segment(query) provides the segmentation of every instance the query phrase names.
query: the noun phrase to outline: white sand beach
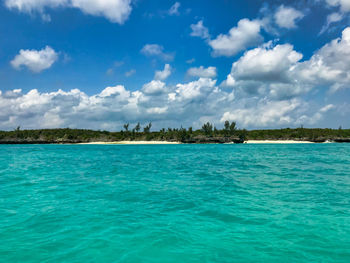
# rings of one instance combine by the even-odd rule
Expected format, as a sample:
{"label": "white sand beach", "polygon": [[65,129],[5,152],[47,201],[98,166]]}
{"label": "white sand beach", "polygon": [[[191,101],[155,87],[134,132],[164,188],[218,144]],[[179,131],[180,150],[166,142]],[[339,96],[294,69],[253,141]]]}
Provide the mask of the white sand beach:
{"label": "white sand beach", "polygon": [[244,142],[244,143],[253,144],[306,144],[313,143],[315,142],[305,141],[287,140],[249,140]]}
{"label": "white sand beach", "polygon": [[158,141],[117,141],[115,142],[94,142],[84,143],[80,143],[78,144],[89,145],[109,145],[113,144],[124,145],[164,145],[181,144],[178,142]]}

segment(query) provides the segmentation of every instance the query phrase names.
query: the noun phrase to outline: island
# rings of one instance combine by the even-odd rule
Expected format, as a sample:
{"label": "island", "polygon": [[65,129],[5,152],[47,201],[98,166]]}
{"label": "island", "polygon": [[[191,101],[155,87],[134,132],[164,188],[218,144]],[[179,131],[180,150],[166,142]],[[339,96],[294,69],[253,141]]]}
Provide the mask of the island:
{"label": "island", "polygon": [[341,143],[350,142],[350,129],[342,129],[340,126],[338,129],[322,128],[306,128],[302,127],[296,128],[271,129],[261,130],[249,130],[237,128],[236,123],[232,122],[226,121],[221,129],[216,128],[214,125],[208,122],[203,125],[201,129],[185,128],[164,128],[157,131],[151,131],[152,123],[149,123],[143,127],[138,122],[134,128],[130,128],[128,123],[124,124],[122,130],[118,131],[108,131],[81,129],[74,129],[68,128],[23,130],[19,127],[11,131],[0,131],[0,144],[47,144],[110,143],[130,144],[145,143],[152,144],[157,142],[173,144],[178,143],[192,144],[227,143],[256,143],[281,142],[286,143],[291,142],[296,143],[308,142],[312,143],[335,142]]}

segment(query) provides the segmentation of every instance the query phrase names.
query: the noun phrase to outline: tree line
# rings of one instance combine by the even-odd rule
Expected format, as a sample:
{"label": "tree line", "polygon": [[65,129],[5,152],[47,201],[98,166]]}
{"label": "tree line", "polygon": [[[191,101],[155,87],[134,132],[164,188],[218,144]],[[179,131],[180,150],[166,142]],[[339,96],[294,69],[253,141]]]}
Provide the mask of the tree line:
{"label": "tree line", "polygon": [[125,123],[122,130],[115,132],[95,130],[77,129],[51,129],[29,130],[21,130],[19,126],[14,131],[0,131],[0,143],[74,143],[83,142],[102,141],[106,142],[128,140],[145,140],[174,141],[188,143],[216,143],[243,142],[248,139],[253,140],[305,140],[319,142],[329,140],[350,141],[350,129],[315,129],[310,129],[302,127],[294,129],[288,128],[283,129],[253,130],[239,129],[235,122],[225,121],[222,128],[218,128],[210,122],[204,123],[200,129],[186,128],[163,128],[157,131],[151,131],[152,123],[150,122],[143,126],[138,122],[134,127],[130,127],[130,123]]}

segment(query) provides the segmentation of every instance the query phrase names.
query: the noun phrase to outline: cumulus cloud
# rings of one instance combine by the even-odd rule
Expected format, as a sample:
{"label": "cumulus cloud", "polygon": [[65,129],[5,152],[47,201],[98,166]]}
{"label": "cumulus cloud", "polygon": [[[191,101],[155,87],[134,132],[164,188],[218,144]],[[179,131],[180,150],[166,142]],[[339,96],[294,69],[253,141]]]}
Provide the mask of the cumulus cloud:
{"label": "cumulus cloud", "polygon": [[[298,126],[301,124],[318,126],[327,118],[327,126],[333,120],[339,125],[341,115],[344,119],[348,116],[341,113],[347,111],[348,103],[339,106],[339,102],[333,102],[330,95],[326,102],[314,99],[313,95],[323,89],[331,88],[335,91],[350,86],[350,27],[344,30],[341,37],[330,42],[315,52],[310,59],[302,61],[302,54],[294,50],[291,44],[276,45],[269,43],[245,52],[233,65],[225,84],[233,89],[223,89],[219,86],[213,74],[209,77],[195,73],[199,78],[195,80],[168,86],[164,78],[170,67],[165,66],[155,79],[133,92],[120,85],[108,87],[94,95],[89,95],[78,89],[74,89],[70,91],[40,92],[34,89],[25,93],[18,89],[10,91],[0,92],[0,129],[12,129],[18,126],[26,128],[62,127],[103,129],[114,130],[121,128],[123,123],[128,122],[133,125],[138,122],[145,123],[151,120],[154,128],[187,126],[200,127],[205,121],[210,121],[219,127],[226,120],[237,121],[239,127],[250,128]],[[209,68],[199,67],[203,72]]]}
{"label": "cumulus cloud", "polygon": [[303,13],[297,10],[292,7],[287,7],[283,5],[281,5],[277,10],[274,17],[277,25],[282,28],[293,29],[291,28],[296,28],[296,22],[304,17]]}
{"label": "cumulus cloud", "polygon": [[187,73],[188,76],[196,77],[207,78],[216,78],[217,74],[217,71],[216,67],[211,67],[205,68],[202,66],[198,67],[193,67],[188,70]]}
{"label": "cumulus cloud", "polygon": [[[150,121],[154,122],[154,124],[167,122],[174,127],[181,124],[190,126],[203,115],[215,116],[221,107],[216,103],[219,101],[227,105],[229,95],[215,87],[215,80],[205,79],[195,81],[166,88],[165,82],[154,80],[144,85],[141,90],[133,91],[126,90],[123,86],[119,85],[106,88],[96,95],[89,95],[77,89],[66,92],[61,90],[54,92],[40,92],[34,89],[25,94],[20,90],[0,92],[0,129],[12,129],[19,125],[24,128],[72,127],[102,129],[118,129],[126,122],[135,123],[139,121],[143,123]],[[205,109],[198,107],[202,103],[208,105]],[[169,100],[169,94],[175,94],[173,100]],[[164,125],[160,124],[159,128]]]}
{"label": "cumulus cloud", "polygon": [[349,87],[350,83],[350,26],[342,32],[342,37],[331,41],[315,52],[310,59],[301,62],[302,54],[294,50],[290,44],[271,46],[267,45],[247,51],[239,60],[233,63],[231,72],[223,85],[234,87],[235,90],[254,95],[258,94],[263,95],[267,95],[275,99],[282,99],[289,98],[301,95],[316,87],[329,87],[330,92],[335,92],[341,89]]}
{"label": "cumulus cloud", "polygon": [[227,78],[221,85],[225,87],[232,87],[237,97],[256,97],[267,98],[270,100],[283,101],[298,98],[314,89],[328,89],[332,93],[350,86],[350,27],[344,30],[341,38],[336,39],[325,45],[320,49],[315,52],[309,60],[301,61],[302,54],[294,50],[293,46],[289,44],[278,45],[274,46],[269,44],[247,51],[239,60],[233,63],[231,71]]}
{"label": "cumulus cloud", "polygon": [[167,79],[171,74],[171,66],[168,64],[167,64],[163,67],[165,68],[161,71],[156,71],[155,74],[155,80],[159,80],[163,81]]}
{"label": "cumulus cloud", "polygon": [[171,15],[179,15],[180,13],[179,14],[179,9],[181,5],[179,2],[175,2],[171,7],[168,12],[170,16]]}
{"label": "cumulus cloud", "polygon": [[144,85],[142,91],[146,94],[157,94],[162,93],[164,92],[165,84],[165,83],[159,80],[152,80],[152,81]]}
{"label": "cumulus cloud", "polygon": [[225,112],[224,113],[221,118],[221,123],[226,120],[235,121],[241,126],[246,127],[263,127],[268,128],[285,127],[289,127],[289,125],[297,126],[302,125],[315,125],[324,119],[330,112],[336,108],[333,104],[330,104],[313,109],[310,108],[307,102],[299,98],[290,99],[277,101],[266,98],[246,98],[239,101],[237,106],[233,110]]}
{"label": "cumulus cloud", "polygon": [[213,56],[232,56],[238,53],[263,41],[263,38],[260,34],[261,26],[261,22],[257,20],[242,19],[238,23],[237,27],[231,28],[228,34],[221,34],[215,39],[209,41],[209,44],[213,50]]}
{"label": "cumulus cloud", "polygon": [[257,127],[263,127],[279,125],[288,125],[293,121],[291,115],[300,105],[300,102],[296,99],[291,100],[275,101],[271,101],[264,99],[262,99],[254,102],[254,106],[250,106],[249,108],[239,108],[229,112],[225,112],[222,117],[221,121],[229,120],[238,122],[245,127],[253,126]]}
{"label": "cumulus cloud", "polygon": [[119,118],[132,117],[135,106],[138,96],[136,92],[132,92],[125,90],[123,86],[116,86],[107,88],[97,95],[89,96],[77,89],[66,92],[60,90],[56,92],[42,93],[35,89],[25,93],[18,93],[16,97],[8,98],[5,96],[0,95],[0,106],[1,110],[0,117],[2,121],[2,128],[10,127],[15,123],[27,128],[36,128],[40,127],[44,128],[59,127],[66,125],[74,127],[104,127],[104,122],[108,119],[116,121]]}
{"label": "cumulus cloud", "polygon": [[[184,84],[179,84],[177,85],[176,94],[178,100],[185,100],[198,98],[208,93],[208,90],[214,90],[215,85],[217,80],[213,80],[208,78],[200,78],[199,80],[191,82]],[[203,91],[205,90],[206,92]]]}
{"label": "cumulus cloud", "polygon": [[43,49],[38,51],[39,50],[25,50],[21,49],[18,55],[16,55],[14,59],[11,61],[11,65],[16,69],[19,70],[23,67],[22,66],[26,67],[30,70],[35,73],[39,73],[49,68],[56,62],[58,58],[58,54],[51,47],[47,46]]}
{"label": "cumulus cloud", "polygon": [[350,27],[343,30],[341,38],[336,39],[325,45],[312,56],[310,60],[300,63],[296,69],[300,81],[314,85],[322,85],[331,86],[330,90],[334,92],[340,89],[349,87],[350,81]]}
{"label": "cumulus cloud", "polygon": [[288,99],[280,101],[257,97],[236,99],[233,92],[225,91],[216,86],[216,80],[207,78],[202,78],[186,83],[180,83],[173,87],[167,85],[162,81],[154,80],[144,85],[142,90],[130,91],[121,85],[107,87],[99,93],[91,96],[77,89],[66,92],[61,90],[54,92],[40,92],[35,89],[25,93],[20,90],[0,92],[0,129],[12,129],[18,126],[25,128],[53,128],[62,127],[102,129],[113,130],[120,129],[125,121],[134,124],[138,122],[145,123],[151,120],[156,129],[168,126],[179,127],[182,123],[185,127],[192,126],[199,128],[205,121],[211,121],[218,126],[222,125],[225,120],[237,121],[240,127],[250,128],[263,127],[283,127],[302,123],[306,125],[321,119],[335,107],[329,104],[312,111],[307,111],[307,103],[298,98]]}
{"label": "cumulus cloud", "polygon": [[39,12],[45,20],[50,20],[49,15],[45,13],[46,9],[51,8],[76,8],[80,9],[83,13],[96,16],[102,16],[106,18],[110,21],[114,23],[122,24],[126,21],[130,14],[132,9],[131,4],[131,0],[5,0],[5,4],[7,8],[12,9],[17,9],[18,11],[31,14],[35,12]]}
{"label": "cumulus cloud", "polygon": [[320,108],[310,109],[307,102],[297,98],[288,100],[276,101],[263,98],[247,101],[243,100],[248,106],[239,107],[231,112],[225,112],[222,116],[221,121],[228,120],[235,121],[244,127],[261,127],[270,128],[295,126],[305,125],[308,126],[313,126],[325,119],[335,107],[331,104],[323,106]]}
{"label": "cumulus cloud", "polygon": [[209,39],[210,37],[208,28],[206,28],[203,24],[203,20],[199,20],[197,24],[193,24],[190,26],[192,31],[190,34],[191,36],[195,37],[199,37],[203,39]]}
{"label": "cumulus cloud", "polygon": [[294,51],[293,46],[289,44],[282,45],[278,45],[274,47],[265,46],[253,49],[246,52],[238,61],[233,64],[232,69],[233,76],[238,80],[252,80],[280,82],[284,82],[286,79],[285,73],[297,62],[302,58],[302,54]]}
{"label": "cumulus cloud", "polygon": [[149,57],[153,56],[158,57],[166,61],[172,61],[174,58],[174,54],[164,52],[164,47],[160,45],[156,44],[146,44],[141,50],[140,52],[146,56],[150,56]]}
{"label": "cumulus cloud", "polygon": [[304,86],[299,83],[293,78],[292,73],[298,61],[302,60],[302,55],[294,50],[292,45],[288,44],[278,45],[273,47],[269,45],[264,45],[260,47],[247,51],[237,62],[233,63],[231,71],[225,83],[226,86],[232,86],[244,93],[254,95],[259,94],[264,95],[268,95],[276,99],[283,99],[293,97],[309,91],[309,86]]}

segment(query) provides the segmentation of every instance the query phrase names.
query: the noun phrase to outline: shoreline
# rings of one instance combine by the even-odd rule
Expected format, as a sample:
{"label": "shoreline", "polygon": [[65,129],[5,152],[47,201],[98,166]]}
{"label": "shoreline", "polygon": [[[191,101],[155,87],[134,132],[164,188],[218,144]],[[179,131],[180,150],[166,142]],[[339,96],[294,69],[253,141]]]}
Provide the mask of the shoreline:
{"label": "shoreline", "polygon": [[81,145],[174,145],[181,144],[181,142],[177,142],[161,141],[117,141],[113,142],[96,142],[80,143],[77,144]]}
{"label": "shoreline", "polygon": [[[313,144],[316,142],[306,141],[288,140],[248,140],[243,143],[248,144]],[[323,143],[329,143],[327,142],[320,142]]]}
{"label": "shoreline", "polygon": [[11,145],[15,144],[20,145],[26,144],[39,145],[47,144],[66,145],[164,145],[195,144],[312,144],[345,143],[349,143],[350,141],[344,141],[346,142],[338,141],[332,141],[328,140],[324,141],[319,141],[285,140],[273,140],[249,140],[242,142],[237,143],[233,142],[216,142],[218,141],[204,142],[199,141],[197,142],[191,142],[165,141],[144,141],[146,140],[138,141],[112,141],[108,142],[104,141],[80,142],[44,142],[40,141],[40,142],[35,141],[29,142],[0,142],[0,145]]}
{"label": "shoreline", "polygon": [[[95,142],[79,143],[76,144],[80,145],[170,145],[187,144],[185,143],[178,142],[160,141],[117,141],[113,142]],[[314,144],[315,142],[308,141],[288,140],[248,140],[243,143],[244,144]],[[196,144],[221,144],[219,143],[193,143]],[[327,142],[320,142],[323,143],[333,143],[331,142],[325,141]],[[224,144],[235,144],[233,143],[221,143]]]}

